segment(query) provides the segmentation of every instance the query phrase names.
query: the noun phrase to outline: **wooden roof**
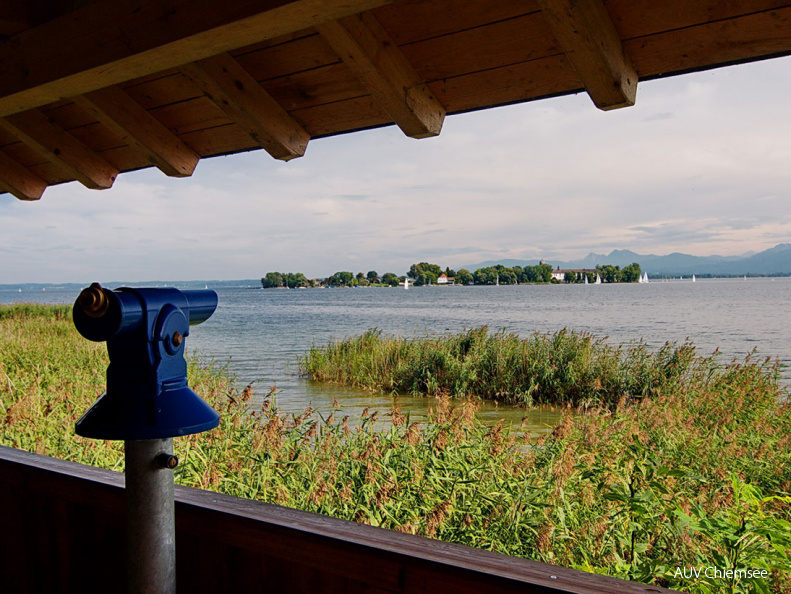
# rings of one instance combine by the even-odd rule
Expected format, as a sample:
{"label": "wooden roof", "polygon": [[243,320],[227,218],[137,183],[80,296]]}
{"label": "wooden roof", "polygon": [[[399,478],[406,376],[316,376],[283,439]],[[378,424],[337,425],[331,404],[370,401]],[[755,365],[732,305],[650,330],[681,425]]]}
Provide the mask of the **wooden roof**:
{"label": "wooden roof", "polygon": [[90,188],[109,188],[120,172],[155,166],[168,176],[190,176],[200,158],[262,148],[275,158],[286,160],[303,155],[309,139],[396,123],[411,138],[439,135],[446,114],[585,91],[601,110],[633,105],[638,81],[791,53],[791,0],[197,0],[0,0],[0,188],[25,201],[40,198],[46,186],[76,180]]}

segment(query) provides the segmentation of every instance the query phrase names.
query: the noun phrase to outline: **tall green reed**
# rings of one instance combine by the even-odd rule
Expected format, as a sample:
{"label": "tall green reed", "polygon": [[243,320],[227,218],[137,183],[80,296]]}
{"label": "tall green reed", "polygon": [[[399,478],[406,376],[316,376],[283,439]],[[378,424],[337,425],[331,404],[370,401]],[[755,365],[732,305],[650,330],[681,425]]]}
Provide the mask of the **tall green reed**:
{"label": "tall green reed", "polygon": [[300,361],[300,369],[310,379],[339,383],[382,392],[432,395],[469,396],[521,404],[586,405],[614,405],[624,398],[641,398],[705,375],[717,366],[715,357],[699,358],[693,345],[668,343],[653,352],[642,343],[618,347],[611,346],[587,333],[578,333],[564,329],[553,334],[534,334],[524,339],[503,330],[492,334],[486,326],[454,335],[411,339],[383,336],[377,329],[321,347],[314,345]]}
{"label": "tall green reed", "polygon": [[[634,379],[610,373],[605,378],[648,389],[622,392],[617,403],[569,409],[551,435],[532,445],[503,426],[485,427],[474,417],[475,402],[440,397],[428,420],[418,424],[397,409],[366,413],[354,424],[339,405],[326,418],[311,410],[289,415],[278,412],[276,390],[258,396],[251,386],[239,391],[227,373],[209,363],[190,361],[190,385],[222,414],[218,429],[175,440],[181,463],[175,474],[179,483],[288,506],[532,559],[690,591],[789,592],[791,498],[791,406],[784,401],[773,363],[748,361],[722,366],[690,359],[691,350],[670,346],[659,357],[638,351],[632,368],[649,379]],[[0,316],[0,443],[121,471],[123,457],[119,443],[85,440],[73,435],[73,424],[104,388],[105,348],[79,338],[67,318],[52,316]],[[422,353],[426,359],[448,355],[444,370],[471,352],[487,364],[466,369],[465,385],[478,381],[476,373],[511,365],[522,341],[508,335],[503,345],[481,349],[489,338],[480,329],[439,356],[429,348]],[[766,568],[771,574],[760,581],[678,577],[679,566]],[[594,338],[564,335],[535,338],[547,356],[569,341],[598,343]],[[596,358],[596,350],[584,346],[555,361]],[[390,365],[388,357],[402,362],[397,350],[368,355],[378,365]],[[373,430],[377,415],[388,416],[392,422],[388,431]],[[622,354],[600,364],[617,368]],[[353,353],[359,341],[343,347]],[[405,352],[418,347],[398,343]],[[367,347],[379,339],[369,335]]]}

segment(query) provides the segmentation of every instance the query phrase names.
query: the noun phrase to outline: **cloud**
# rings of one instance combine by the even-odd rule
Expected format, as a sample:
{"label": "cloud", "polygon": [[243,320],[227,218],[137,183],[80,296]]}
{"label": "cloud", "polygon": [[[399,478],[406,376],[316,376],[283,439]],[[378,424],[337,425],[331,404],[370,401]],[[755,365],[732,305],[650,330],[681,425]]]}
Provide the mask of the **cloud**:
{"label": "cloud", "polygon": [[577,258],[589,252],[625,248],[660,254],[678,250],[700,255],[754,252],[791,239],[791,178],[787,171],[791,156],[791,126],[786,109],[791,100],[791,57],[640,84],[636,107],[604,113],[596,110],[584,94],[448,117],[441,137],[414,141],[393,127],[312,141],[305,157],[285,163],[271,159],[262,151],[204,160],[190,179],[169,179],[154,169],[124,174],[110,191],[98,193],[72,183],[49,188],[39,203],[23,203],[0,195],[0,282],[229,278],[255,278],[270,270],[293,270],[320,277],[350,267],[404,272],[413,262],[434,258],[444,267],[497,258]]}

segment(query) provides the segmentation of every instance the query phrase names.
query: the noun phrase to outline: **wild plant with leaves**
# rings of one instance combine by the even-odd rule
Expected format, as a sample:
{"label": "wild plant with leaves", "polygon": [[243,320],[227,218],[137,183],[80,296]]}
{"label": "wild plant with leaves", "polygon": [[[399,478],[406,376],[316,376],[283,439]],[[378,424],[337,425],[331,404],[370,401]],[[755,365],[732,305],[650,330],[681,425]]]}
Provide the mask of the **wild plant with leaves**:
{"label": "wild plant with leaves", "polygon": [[[575,391],[568,379],[558,384],[565,394],[581,393],[586,407],[568,408],[552,434],[536,442],[516,428],[481,425],[472,399],[437,398],[428,420],[417,424],[394,405],[389,411],[366,411],[361,419],[348,418],[339,404],[326,418],[312,409],[291,416],[278,412],[276,389],[257,395],[251,386],[239,390],[224,369],[190,362],[190,384],[222,414],[218,429],[175,441],[181,463],[175,474],[180,483],[583,570],[695,592],[785,592],[791,590],[791,409],[771,361],[748,361],[721,366],[712,358],[697,358],[691,344],[654,353],[638,349],[629,367],[620,367],[629,349],[590,366],[619,371],[594,377],[584,390]],[[86,440],[73,434],[73,424],[103,390],[106,355],[102,346],[81,339],[70,324],[68,308],[0,308],[0,410],[1,444],[122,471],[121,443]],[[532,340],[556,361],[570,361],[576,375],[547,368],[547,377],[587,378],[579,361],[601,357],[586,345],[602,344],[592,337],[566,333]],[[516,358],[516,338],[506,335],[503,346],[481,347],[490,340],[479,333],[457,337],[456,346],[490,363],[481,367],[459,365],[469,388],[480,369],[505,368],[503,361]],[[683,576],[678,568],[767,569],[768,577],[754,580]],[[619,396],[600,397],[608,381],[617,382]],[[552,354],[553,345],[573,345],[574,354]],[[391,420],[389,430],[375,430],[380,418]],[[404,350],[419,349],[430,359],[426,346],[401,345]],[[546,395],[551,382],[531,392]],[[358,339],[374,346],[378,336]],[[450,359],[438,367],[450,374]]]}

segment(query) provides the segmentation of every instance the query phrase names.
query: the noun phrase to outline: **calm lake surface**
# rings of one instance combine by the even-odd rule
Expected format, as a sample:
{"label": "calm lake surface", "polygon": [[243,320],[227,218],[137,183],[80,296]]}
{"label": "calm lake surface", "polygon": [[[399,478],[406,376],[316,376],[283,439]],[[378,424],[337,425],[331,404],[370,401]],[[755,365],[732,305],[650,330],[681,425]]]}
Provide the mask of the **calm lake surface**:
{"label": "calm lake surface", "polygon": [[[255,381],[256,394],[265,394],[272,385],[278,388],[277,404],[282,411],[298,412],[310,405],[327,415],[335,398],[354,420],[365,407],[380,411],[380,419],[390,410],[393,398],[370,394],[345,387],[323,385],[298,377],[296,360],[313,344],[320,345],[377,327],[386,334],[414,337],[455,332],[484,325],[526,336],[534,332],[552,332],[565,328],[589,332],[616,345],[642,339],[651,347],[689,338],[703,355],[720,348],[720,361],[742,359],[756,348],[758,356],[779,358],[784,365],[782,376],[785,384],[791,386],[791,278],[761,279],[711,279],[606,285],[540,285],[485,287],[438,287],[283,290],[240,288],[219,288],[219,309],[206,323],[192,328],[187,347],[229,367],[242,385]],[[485,404],[480,415],[488,423],[501,419],[517,424],[527,415],[527,429],[536,434],[552,429],[560,413],[549,409],[527,411]],[[73,303],[78,291],[50,288],[45,291],[22,293],[0,289],[0,303],[23,301],[50,303]],[[410,413],[414,418],[423,416],[434,400],[399,396],[401,411]]]}

